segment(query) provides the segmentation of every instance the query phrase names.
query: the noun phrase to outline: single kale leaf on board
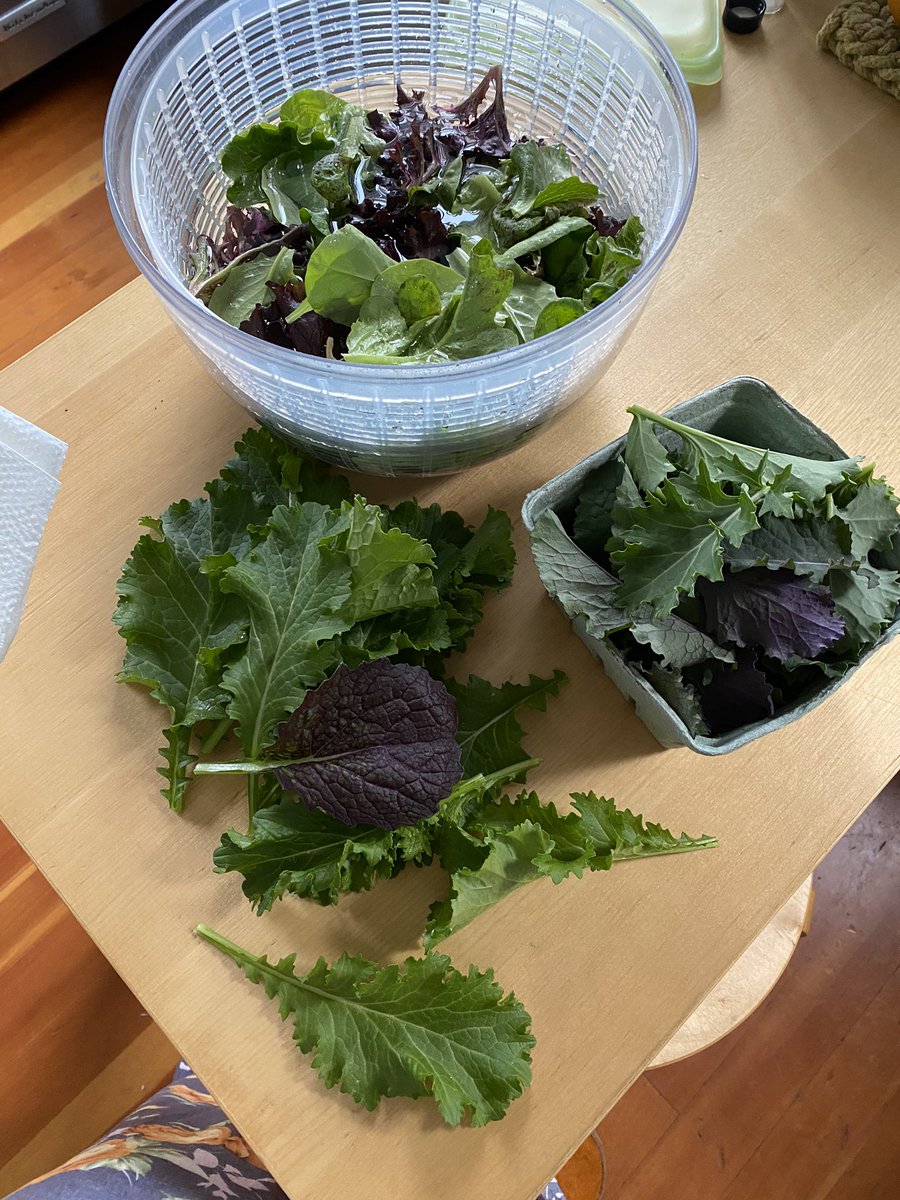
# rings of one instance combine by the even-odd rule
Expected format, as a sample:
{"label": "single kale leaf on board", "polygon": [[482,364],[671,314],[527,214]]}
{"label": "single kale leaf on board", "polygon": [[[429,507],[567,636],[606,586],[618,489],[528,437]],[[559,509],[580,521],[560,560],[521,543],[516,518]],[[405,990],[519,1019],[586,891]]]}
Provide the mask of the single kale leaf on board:
{"label": "single kale leaf on board", "polygon": [[535,559],[546,588],[589,635],[611,639],[695,736],[721,736],[791,707],[852,667],[899,617],[900,577],[898,498],[889,485],[856,459],[819,460],[733,441],[635,406],[622,453],[594,470],[584,479],[568,527],[552,509],[538,517],[531,537]]}
{"label": "single kale leaf on board", "polygon": [[[198,500],[173,503],[159,518],[144,518],[149,531],[138,541],[118,583],[118,604],[114,619],[127,646],[120,681],[145,685],[170,714],[162,754],[163,794],[176,812],[182,810],[194,763],[234,733],[247,759],[256,760],[273,746],[278,726],[303,703],[307,692],[339,669],[387,657],[439,671],[443,657],[464,647],[481,618],[485,594],[509,585],[515,560],[508,515],[490,508],[479,528],[470,528],[459,514],[407,501],[393,510],[354,497],[349,482],[264,429],[250,429],[236,446],[236,454]],[[278,799],[278,784],[260,774],[247,776],[251,812]]]}
{"label": "single kale leaf on board", "polygon": [[252,983],[260,983],[269,998],[277,1001],[280,1017],[293,1022],[293,1038],[300,1052],[312,1055],[311,1064],[326,1087],[337,1087],[367,1109],[374,1110],[384,1097],[433,1098],[445,1122],[454,1127],[467,1118],[473,1128],[502,1118],[510,1105],[531,1083],[531,1052],[535,1044],[529,1014],[512,993],[505,994],[491,970],[459,972],[445,955],[433,953],[395,965],[381,965],[346,953],[330,965],[321,957],[307,974],[297,974],[294,954],[275,962],[253,955],[202,924],[195,932],[234,962]]}

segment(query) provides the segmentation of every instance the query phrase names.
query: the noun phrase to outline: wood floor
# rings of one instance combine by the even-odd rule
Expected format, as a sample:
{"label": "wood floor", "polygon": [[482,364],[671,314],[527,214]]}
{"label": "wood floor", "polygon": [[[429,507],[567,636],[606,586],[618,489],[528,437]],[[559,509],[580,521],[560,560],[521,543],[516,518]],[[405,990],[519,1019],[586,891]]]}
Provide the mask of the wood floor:
{"label": "wood floor", "polygon": [[[738,1031],[700,1055],[642,1076],[600,1126],[607,1162],[607,1200],[899,1200],[900,1187],[900,781],[895,780],[821,866],[816,876],[817,903],[812,927],[774,993]],[[7,832],[0,828],[0,1196],[78,1150],[163,1081],[177,1056]],[[9,363],[128,281],[136,273],[114,231],[103,192],[100,150],[103,115],[115,77],[147,18],[141,13],[65,59],[0,97],[0,290],[0,366]],[[790,805],[791,797],[774,793],[757,802]]]}

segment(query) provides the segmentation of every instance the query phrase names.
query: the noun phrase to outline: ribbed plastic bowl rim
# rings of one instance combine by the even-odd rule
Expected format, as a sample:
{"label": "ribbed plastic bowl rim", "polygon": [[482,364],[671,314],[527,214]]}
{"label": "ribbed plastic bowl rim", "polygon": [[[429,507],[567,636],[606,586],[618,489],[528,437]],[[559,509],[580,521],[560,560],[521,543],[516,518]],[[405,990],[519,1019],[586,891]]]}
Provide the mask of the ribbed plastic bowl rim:
{"label": "ribbed plastic bowl rim", "polygon": [[[617,293],[588,314],[551,333],[509,349],[451,363],[394,365],[362,364],[304,355],[303,370],[334,380],[339,374],[346,382],[349,377],[396,381],[420,376],[424,382],[450,377],[454,379],[534,359],[546,359],[551,352],[579,340],[591,328],[598,331],[619,309],[650,284],[667,259],[685,223],[695,191],[698,160],[696,119],[688,84],[666,43],[648,20],[626,0],[602,0],[645,37],[656,54],[681,107],[687,134],[688,178],[681,204],[661,244]],[[113,91],[106,116],[103,145],[106,191],[116,228],[135,264],[167,301],[189,321],[198,320],[208,325],[210,336],[220,338],[238,358],[261,350],[247,343],[254,338],[217,317],[185,288],[174,286],[139,245],[119,205],[114,184],[110,178],[110,165],[117,157],[112,135],[126,96],[124,80],[131,65],[150,56],[166,27],[208,0],[177,0],[147,31],[126,61]],[[265,343],[265,358],[291,372],[298,370],[297,351]],[[567,1],[596,21],[598,10],[577,0]],[[132,147],[136,122],[132,121],[129,131]]]}

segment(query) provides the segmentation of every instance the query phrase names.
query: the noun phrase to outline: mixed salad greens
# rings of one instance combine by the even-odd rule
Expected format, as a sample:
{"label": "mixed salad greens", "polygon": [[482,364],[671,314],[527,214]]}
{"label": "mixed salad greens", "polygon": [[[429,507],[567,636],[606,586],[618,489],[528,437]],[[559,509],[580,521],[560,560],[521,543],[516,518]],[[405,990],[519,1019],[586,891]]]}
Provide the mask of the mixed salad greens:
{"label": "mixed salad greens", "polygon": [[640,265],[643,229],[637,215],[618,220],[603,210],[597,185],[578,177],[565,147],[523,138],[515,142],[508,130],[501,69],[493,66],[470,95],[452,108],[428,110],[421,92],[397,88],[397,107],[388,114],[366,110],[327,92],[303,89],[282,103],[278,123],[259,122],[231,139],[220,159],[230,183],[225,227],[219,242],[203,237],[194,255],[194,294],[225,321],[276,346],[357,363],[439,363],[509,349],[567,324],[612,296]]}
{"label": "mixed salad greens", "polygon": [[389,509],[353,495],[349,483],[263,430],[249,430],[203,498],[175,503],[147,525],[122,573],[116,621],[127,646],[121,681],[143,684],[169,710],[163,796],[180,812],[194,776],[241,773],[248,785],[248,831],[227,830],[214,854],[215,870],[240,874],[244,893],[259,915],[289,894],[330,906],[410,867],[438,862],[447,875],[448,889],[423,916],[423,955],[389,967],[345,955],[329,966],[320,958],[307,975],[296,974],[293,955],[273,964],[201,925],[196,931],[240,966],[294,1020],[296,1040],[328,1087],[337,1085],[371,1109],[383,1096],[432,1094],[448,1123],[498,1119],[530,1082],[531,1018],[513,995],[505,995],[489,971],[458,972],[434,947],[521,886],[548,876],[555,884],[632,859],[712,847],[714,838],[676,835],[591,792],[574,795],[572,812],[562,812],[522,786],[538,761],[523,747],[522,709],[542,711],[566,680],[562,672],[520,683],[444,677],[446,655],[463,648],[481,617],[484,596],[509,584],[514,562],[509,518],[491,509],[475,530],[456,513],[407,501]]}
{"label": "mixed salad greens", "polygon": [[557,513],[545,511],[534,525],[534,553],[544,584],[572,618],[583,618],[587,632],[614,643],[673,708],[693,735],[721,735],[768,717],[813,694],[827,680],[841,677],[875,644],[900,611],[900,519],[897,494],[858,459],[819,461],[730,441],[635,406],[623,453],[594,470],[584,481],[573,516],[571,540]]}

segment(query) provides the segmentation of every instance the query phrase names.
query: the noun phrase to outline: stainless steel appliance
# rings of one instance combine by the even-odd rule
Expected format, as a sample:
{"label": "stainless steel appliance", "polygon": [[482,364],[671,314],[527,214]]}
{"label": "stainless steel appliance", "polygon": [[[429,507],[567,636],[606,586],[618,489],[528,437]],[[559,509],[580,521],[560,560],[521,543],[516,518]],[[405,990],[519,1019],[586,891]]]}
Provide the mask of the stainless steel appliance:
{"label": "stainless steel appliance", "polygon": [[141,5],[145,0],[0,0],[0,91]]}

